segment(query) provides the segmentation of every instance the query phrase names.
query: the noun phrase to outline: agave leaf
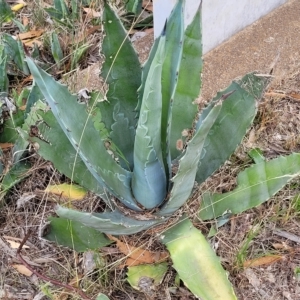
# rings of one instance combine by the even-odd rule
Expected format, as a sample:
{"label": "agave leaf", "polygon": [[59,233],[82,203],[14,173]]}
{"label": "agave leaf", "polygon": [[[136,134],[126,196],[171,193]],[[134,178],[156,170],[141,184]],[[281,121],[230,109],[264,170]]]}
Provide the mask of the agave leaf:
{"label": "agave leaf", "polygon": [[240,80],[231,84],[227,89],[222,92],[219,92],[206,109],[202,113],[196,126],[197,129],[202,126],[201,124],[218,99],[225,97],[227,98],[223,106],[219,116],[207,137],[202,151],[196,178],[197,182],[201,183],[204,181],[226,161],[240,143],[245,135],[247,130],[251,124],[256,114],[257,108],[256,102],[260,97],[268,82],[268,78],[255,76],[254,72],[246,75]]}
{"label": "agave leaf", "polygon": [[58,37],[59,36],[55,33],[57,32],[52,32],[51,37],[51,51],[54,59],[56,63],[58,68],[60,68],[61,63],[63,59],[63,54]]}
{"label": "agave leaf", "polygon": [[169,147],[172,160],[176,159],[182,152],[181,145],[185,143],[187,137],[185,133],[192,127],[195,116],[197,112],[197,105],[194,104],[194,100],[198,97],[202,82],[200,74],[201,75],[203,63],[202,58],[202,43],[201,20],[201,6],[195,16],[192,22],[185,31],[184,38],[182,58],[179,71],[179,76],[173,103],[171,121],[169,131],[170,129],[170,143]]}
{"label": "agave leaf", "polygon": [[47,231],[47,234],[42,237],[48,240],[56,242],[60,245],[71,248],[78,252],[83,252],[90,249],[94,249],[95,250],[108,245],[112,243],[105,235],[94,229],[82,225],[80,222],[72,221],[62,218],[56,218],[50,217],[49,219],[50,223],[49,228],[51,230]]}
{"label": "agave leaf", "polygon": [[102,116],[102,120],[109,132],[114,131],[110,137],[112,141],[124,155],[132,168],[134,136],[132,133],[135,127],[137,122],[135,109],[137,105],[137,90],[141,82],[141,69],[137,54],[133,48],[131,43],[123,26],[118,17],[107,3],[104,3],[103,24],[106,35],[103,41],[102,48],[102,52],[105,57],[105,62],[103,63],[101,75],[109,86],[109,89],[106,96],[109,101],[104,101],[97,104],[101,111]]}
{"label": "agave leaf", "polygon": [[228,211],[235,214],[257,206],[261,204],[270,198],[282,188],[291,180],[300,174],[300,153],[294,153],[288,156],[276,158],[267,162],[262,162],[254,165],[246,169],[238,175],[237,182],[238,186],[233,191],[222,194],[211,194],[207,193],[203,195],[199,217],[204,220],[215,218],[221,216],[224,212]]}
{"label": "agave leaf", "polygon": [[77,66],[82,57],[86,52],[90,46],[90,44],[86,43],[76,47],[72,52],[71,59],[71,70],[74,70]]}
{"label": "agave leaf", "polygon": [[[94,101],[99,101],[99,99],[103,99],[102,92],[93,92],[89,94],[90,97],[89,102],[89,106],[93,108],[91,112],[93,121],[96,129],[99,133],[101,139],[105,142],[109,149],[113,154],[119,162],[122,167],[128,170],[131,170],[133,162],[128,162],[126,155],[126,148],[123,154],[120,149],[112,142],[109,136],[109,132],[102,121],[102,116],[99,107],[93,105]],[[121,128],[127,127],[128,123],[128,119],[123,116],[118,114],[114,112],[114,116],[120,120],[112,125],[113,129],[111,136],[117,134],[121,135],[117,138],[122,138],[122,143],[126,144],[132,142],[132,138],[125,138],[126,134],[125,132],[122,132]],[[131,134],[134,135],[136,131],[132,128],[130,128]],[[114,129],[116,127],[120,127],[115,130]],[[132,148],[132,145],[129,146]],[[129,132],[126,133],[129,134]],[[132,155],[129,156],[132,157]],[[116,107],[118,110],[117,106]]]}
{"label": "agave leaf", "polygon": [[[26,151],[29,144],[27,140],[25,140],[19,135],[17,139],[14,144],[13,151],[12,149],[13,157],[13,163],[15,164],[19,162]],[[19,133],[19,128],[18,131],[17,129],[18,133]]]}
{"label": "agave leaf", "polygon": [[36,102],[40,100],[43,100],[44,98],[38,86],[34,83],[32,87],[29,95],[27,99],[25,112],[27,116],[27,114],[29,114],[31,109]]}
{"label": "agave leaf", "polygon": [[[3,174],[2,174],[4,170],[4,166],[1,162],[0,169],[0,175],[4,177],[1,180],[1,184],[0,203],[1,207],[2,201],[8,190],[28,176],[29,176],[29,172],[31,165],[27,162],[20,160],[26,151],[29,143],[20,136],[18,136],[14,143],[12,151],[12,156],[13,166],[7,171]],[[2,155],[2,149],[1,151],[1,157]]]}
{"label": "agave leaf", "polygon": [[63,18],[68,16],[69,15],[69,11],[66,4],[64,0],[54,0],[54,5],[55,9],[61,12]]}
{"label": "agave leaf", "polygon": [[162,76],[161,74],[162,86],[161,90],[162,96],[161,131],[161,139],[162,151],[165,165],[170,177],[171,174],[171,159],[169,151],[169,143],[168,128],[170,125],[172,108],[174,100],[174,96],[177,84],[180,64],[182,55],[184,32],[184,17],[183,13],[184,9],[184,1],[177,1],[177,3],[166,23],[166,29],[165,56],[162,68]]}
{"label": "agave leaf", "polygon": [[24,115],[22,111],[18,109],[18,111],[14,113],[10,113],[10,118],[4,121],[4,124],[3,131],[0,136],[0,142],[3,143],[7,142],[14,143],[15,143],[18,138],[18,133],[16,129],[17,127],[21,126],[24,122]]}
{"label": "agave leaf", "polygon": [[[135,133],[134,127],[129,125],[129,120],[125,117],[123,113],[120,113],[120,106],[118,103],[115,105],[115,109],[113,113],[115,122],[111,127],[110,139],[112,140],[114,144],[118,149],[120,162],[123,167],[129,170],[133,170],[133,148]],[[119,144],[115,144],[116,141]]]}
{"label": "agave leaf", "polygon": [[96,138],[98,134],[91,119],[86,110],[84,105],[77,102],[77,97],[71,94],[66,87],[57,82],[49,75],[44,71],[35,65],[31,59],[27,58],[28,65],[35,80],[40,89],[51,108],[53,114],[71,143],[78,153],[91,173],[101,185],[105,181],[106,188],[123,202],[127,206],[136,210],[140,210],[133,199],[130,188],[131,173],[122,168],[107,151],[103,142],[100,138]]}
{"label": "agave leaf", "polygon": [[265,160],[265,158],[261,149],[257,148],[254,148],[252,149],[248,152],[248,156],[253,159],[254,162],[257,163],[264,162]]}
{"label": "agave leaf", "polygon": [[18,162],[5,174],[2,180],[1,184],[0,199],[0,203],[3,198],[8,190],[25,178],[29,175],[30,164],[28,163],[22,162]]}
{"label": "agave leaf", "polygon": [[3,34],[2,38],[4,42],[5,46],[5,50],[8,57],[15,62],[15,63],[22,72],[26,75],[30,74],[29,73],[28,67],[25,61],[25,55],[23,49],[23,45],[21,41],[19,40],[15,40],[8,34]]}
{"label": "agave leaf", "polygon": [[1,0],[0,3],[0,26],[2,26],[2,23],[6,22],[10,22],[13,19],[14,15],[14,14],[10,7],[5,0]]}
{"label": "agave leaf", "polygon": [[4,46],[2,45],[0,45],[0,93],[3,92],[8,92],[8,87],[9,83],[7,75],[7,56],[4,50]]}
{"label": "agave leaf", "polygon": [[162,65],[164,57],[164,53],[165,37],[161,37],[155,57],[154,57],[146,80],[140,115],[136,132],[134,147],[134,167],[132,181],[132,189],[136,200],[146,208],[151,209],[162,203],[166,195],[167,182],[165,169],[164,167],[161,149],[161,126],[160,122],[161,118],[162,99],[161,92],[161,77]]}
{"label": "agave leaf", "polygon": [[146,81],[151,65],[157,51],[158,46],[160,41],[160,37],[159,37],[155,39],[155,40],[150,51],[147,61],[145,63],[142,68],[141,80],[141,84],[138,90],[138,102],[137,106],[135,110],[137,112],[137,116],[136,116],[138,119],[142,102],[142,98],[143,98]]}
{"label": "agave leaf", "polygon": [[3,158],[3,152],[1,148],[0,149],[0,173],[1,179],[3,174],[4,169]]}
{"label": "agave leaf", "polygon": [[19,21],[15,19],[14,19],[12,20],[14,24],[19,28],[17,29],[21,32],[19,33],[24,33],[30,30],[29,25],[30,24],[24,25]]}
{"label": "agave leaf", "polygon": [[194,295],[204,300],[237,300],[232,287],[228,279],[225,271],[222,267],[219,259],[206,240],[200,231],[194,227],[190,220],[184,219],[161,235],[161,239],[169,251],[173,262],[173,266],[178,273],[180,278]]}
{"label": "agave leaf", "polygon": [[44,9],[47,13],[52,18],[57,22],[62,25],[69,26],[69,24],[68,20],[62,21],[63,20],[63,16],[62,12],[58,10],[53,7],[47,7],[49,8],[44,8]]}
{"label": "agave leaf", "polygon": [[97,213],[85,213],[78,211],[69,209],[64,207],[58,206],[56,210],[58,216],[68,219],[80,222],[86,226],[93,228],[101,232],[114,235],[124,235],[133,234],[149,228],[161,223],[166,221],[162,219],[144,220],[137,220],[126,216],[121,212],[117,210],[111,212]]}
{"label": "agave leaf", "polygon": [[78,2],[77,0],[71,0],[71,7],[72,15],[71,19],[74,20],[74,21],[79,19],[79,7],[86,5],[82,2],[85,2],[83,1]]}
{"label": "agave leaf", "polygon": [[199,128],[190,142],[188,142],[185,154],[183,156],[179,161],[179,165],[177,174],[172,179],[173,185],[169,199],[162,208],[157,214],[163,216],[168,215],[173,213],[183,205],[188,199],[192,191],[194,184],[195,176],[197,171],[198,163],[200,159],[200,155],[206,138],[211,128],[214,124],[221,110],[222,106],[220,101],[210,112],[206,119],[203,122],[202,126]]}
{"label": "agave leaf", "polygon": [[[78,155],[75,163],[76,151],[66,136],[52,112],[53,111],[47,110],[47,105],[41,102],[37,102],[36,106],[32,108],[31,112],[26,119],[23,127],[19,132],[22,137],[25,141],[29,141],[36,146],[38,152],[43,158],[52,162],[57,170],[71,179],[75,182],[98,195],[107,203],[110,204],[110,201],[108,191],[104,188],[105,184],[96,180],[85,165],[80,156]],[[28,135],[30,133],[32,126],[36,126],[38,130],[38,137]]]}
{"label": "agave leaf", "polygon": [[127,11],[135,14],[135,16],[137,16],[141,13],[142,7],[142,0],[128,0],[126,4],[126,9]]}

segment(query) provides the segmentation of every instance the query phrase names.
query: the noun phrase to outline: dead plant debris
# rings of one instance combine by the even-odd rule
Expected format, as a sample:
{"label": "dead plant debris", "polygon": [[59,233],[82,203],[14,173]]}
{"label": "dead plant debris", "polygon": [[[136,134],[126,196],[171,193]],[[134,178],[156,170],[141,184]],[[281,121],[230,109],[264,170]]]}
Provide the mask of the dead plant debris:
{"label": "dead plant debris", "polygon": [[[53,166],[32,153],[32,159],[35,163],[32,173],[27,179],[15,186],[7,196],[7,203],[0,211],[0,299],[67,299],[82,299],[74,293],[70,293],[66,287],[49,284],[29,269],[33,269],[46,278],[50,278],[88,293],[88,297],[93,298],[100,292],[107,294],[112,300],[122,299],[147,299],[145,295],[134,290],[126,283],[125,269],[129,262],[124,264],[124,255],[140,261],[139,257],[132,256],[132,252],[142,245],[142,255],[147,252],[147,259],[154,260],[154,256],[160,254],[166,260],[167,254],[155,243],[155,231],[166,229],[162,226],[155,230],[128,237],[124,240],[114,238],[118,246],[104,247],[99,254],[101,258],[101,266],[86,271],[83,255],[45,241],[39,235],[49,216],[53,216],[54,202],[49,200],[49,194],[43,193],[49,184],[56,185],[71,182],[55,170]],[[225,225],[221,227],[212,239],[212,243],[229,274],[239,300],[283,299],[292,300],[300,299],[300,281],[299,277],[300,259],[299,225],[300,213],[300,191],[299,180],[295,180],[288,185],[270,201],[261,206],[234,217]],[[266,159],[282,154],[300,151],[300,69],[299,52],[297,57],[293,58],[294,64],[275,78],[259,105],[259,109],[255,124],[228,163],[203,184],[193,196],[189,206],[183,209],[198,223],[203,232],[208,233],[212,223],[201,223],[194,217],[203,191],[224,192],[232,189],[236,184],[235,180],[237,173],[251,162],[247,154],[248,149],[256,147],[261,149]],[[99,65],[91,64],[99,60],[97,43],[102,39],[98,26],[89,28],[83,27],[76,39],[82,40],[88,37],[94,42],[87,60],[82,64],[90,67],[77,76],[82,82],[91,84],[91,90],[99,84]],[[159,290],[152,295],[152,299],[196,299],[184,286],[175,286],[175,273],[170,269]],[[83,200],[77,201],[73,205],[83,210],[95,211],[103,209],[100,199],[88,193]],[[148,33],[135,41],[136,48],[140,54],[141,60],[145,60],[153,41],[153,33]],[[213,77],[221,81],[224,76],[218,76],[220,69],[208,67],[212,53],[208,53],[206,62],[207,70],[204,74],[204,84],[209,85],[207,81]],[[17,252],[29,229],[32,233],[22,249],[23,264]],[[238,49],[232,46],[231,51],[225,51],[225,55],[237,53]],[[212,83],[212,88],[207,88],[205,96],[210,95],[215,88]],[[23,18],[24,25],[31,21],[26,14]],[[26,197],[21,205],[17,205],[19,199]],[[9,149],[12,145],[2,145],[1,148]],[[259,52],[259,46],[255,44],[254,49]],[[39,38],[36,32],[31,38]],[[65,38],[66,48],[70,40]],[[230,41],[224,48],[230,48]],[[152,10],[151,4],[145,9]],[[262,68],[265,68],[265,56]],[[217,52],[223,51],[219,46]]]}

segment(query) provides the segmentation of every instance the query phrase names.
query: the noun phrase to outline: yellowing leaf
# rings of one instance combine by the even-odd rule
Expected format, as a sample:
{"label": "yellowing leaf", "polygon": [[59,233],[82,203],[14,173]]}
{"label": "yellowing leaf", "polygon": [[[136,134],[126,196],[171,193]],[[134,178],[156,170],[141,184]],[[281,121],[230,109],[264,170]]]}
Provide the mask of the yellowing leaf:
{"label": "yellowing leaf", "polygon": [[12,267],[16,269],[19,273],[29,277],[33,274],[28,268],[21,264],[13,264]]}
{"label": "yellowing leaf", "polygon": [[82,200],[85,196],[87,192],[85,189],[80,186],[72,184],[73,185],[71,185],[64,183],[65,184],[55,185],[49,185],[45,190],[45,192],[47,192],[58,195],[71,200]]}
{"label": "yellowing leaf", "polygon": [[22,1],[22,2],[19,3],[11,7],[11,10],[15,12],[19,11],[21,9],[27,5],[26,3]]}
{"label": "yellowing leaf", "polygon": [[244,265],[245,268],[250,267],[255,267],[263,265],[271,264],[282,259],[283,257],[284,256],[276,255],[267,255],[269,256],[265,256],[257,258],[250,260],[245,261],[243,265]]}

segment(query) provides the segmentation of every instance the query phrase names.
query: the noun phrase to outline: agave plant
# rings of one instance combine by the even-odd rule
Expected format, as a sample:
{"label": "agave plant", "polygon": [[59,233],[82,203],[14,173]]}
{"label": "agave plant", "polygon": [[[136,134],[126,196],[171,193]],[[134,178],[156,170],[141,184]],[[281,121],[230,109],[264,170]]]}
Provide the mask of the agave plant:
{"label": "agave plant", "polygon": [[[185,30],[183,14],[184,1],[178,1],[159,38],[155,41],[147,61],[141,69],[138,58],[119,19],[106,2],[104,6],[103,24],[106,35],[101,49],[105,59],[101,74],[108,86],[107,92],[101,90],[90,94],[89,104],[83,103],[64,86],[38,67],[31,58],[26,58],[29,68],[47,103],[37,103],[26,120],[27,131],[20,131],[36,148],[45,159],[52,161],[56,168],[77,183],[101,196],[108,206],[102,213],[82,212],[60,206],[55,211],[60,217],[79,222],[102,232],[116,235],[133,234],[165,222],[188,201],[194,189],[195,182],[202,183],[229,158],[245,135],[256,114],[257,104],[268,82],[267,78],[251,73],[234,82],[225,90],[219,93],[199,115],[196,101],[200,91],[202,66],[201,21],[201,6],[191,23]],[[176,225],[161,234],[161,239],[170,252],[175,268],[181,278],[195,295],[204,299],[237,299],[217,257],[204,237],[184,215]],[[299,173],[300,157],[297,153],[288,157],[276,159],[270,162],[262,161],[240,174],[238,188],[230,194],[218,195],[206,195],[200,207],[199,215],[203,220],[217,217],[225,213],[237,213],[264,202]]]}

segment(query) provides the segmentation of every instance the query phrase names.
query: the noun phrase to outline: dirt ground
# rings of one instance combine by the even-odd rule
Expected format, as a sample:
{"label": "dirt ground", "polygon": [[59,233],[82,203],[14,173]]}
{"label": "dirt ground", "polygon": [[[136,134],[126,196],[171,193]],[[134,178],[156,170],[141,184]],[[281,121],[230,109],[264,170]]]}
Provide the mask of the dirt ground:
{"label": "dirt ground", "polygon": [[[255,69],[263,74],[271,73],[274,78],[260,104],[256,120],[243,142],[229,162],[201,186],[191,201],[190,207],[200,199],[203,191],[227,191],[234,187],[237,173],[251,162],[247,155],[248,150],[255,147],[260,148],[267,159],[274,157],[300,151],[300,0],[290,0],[284,5],[247,28],[220,46],[206,54],[204,58],[203,91],[201,95],[203,103],[209,99],[219,90],[226,87],[233,79]],[[74,280],[79,274],[83,274],[80,289],[89,289],[94,296],[101,291],[113,299],[196,299],[184,286],[178,287],[173,295],[171,287],[175,277],[171,269],[160,287],[149,296],[133,290],[127,283],[124,270],[117,268],[123,254],[105,248],[102,254],[106,263],[100,272],[84,275],[83,268],[83,256],[65,248],[47,242],[40,238],[39,234],[49,215],[53,214],[54,202],[45,196],[38,195],[24,207],[19,208],[14,204],[23,194],[44,190],[50,179],[57,183],[64,181],[64,177],[57,173],[48,162],[37,160],[34,174],[13,189],[8,205],[1,210],[0,219],[0,299],[82,299],[74,295],[69,297],[66,291],[39,279],[35,275],[27,276],[20,273],[12,266],[18,264],[15,251],[4,242],[2,238],[20,242],[30,228],[33,232],[26,244],[29,248],[23,250],[23,254],[26,260],[41,273],[62,282],[71,283],[75,286]],[[228,272],[239,300],[259,300],[263,299],[282,300],[300,300],[300,277],[296,270],[300,270],[300,187],[298,179],[293,181],[283,190],[265,204],[237,216],[219,230],[217,234],[211,239],[211,243],[221,259],[223,266]],[[99,83],[99,65],[95,64],[77,74],[73,79],[74,91],[82,88],[95,89]],[[126,237],[123,241],[136,245],[143,244],[149,249],[156,250],[161,248],[153,236],[143,232],[141,235]],[[146,58],[153,41],[153,34],[149,33],[134,43],[143,62]],[[93,209],[100,200],[94,197],[88,197],[79,205],[84,209]],[[204,233],[208,233],[212,224],[194,221]],[[246,267],[244,265],[257,259],[256,266]],[[185,206],[186,212],[191,209]]]}

